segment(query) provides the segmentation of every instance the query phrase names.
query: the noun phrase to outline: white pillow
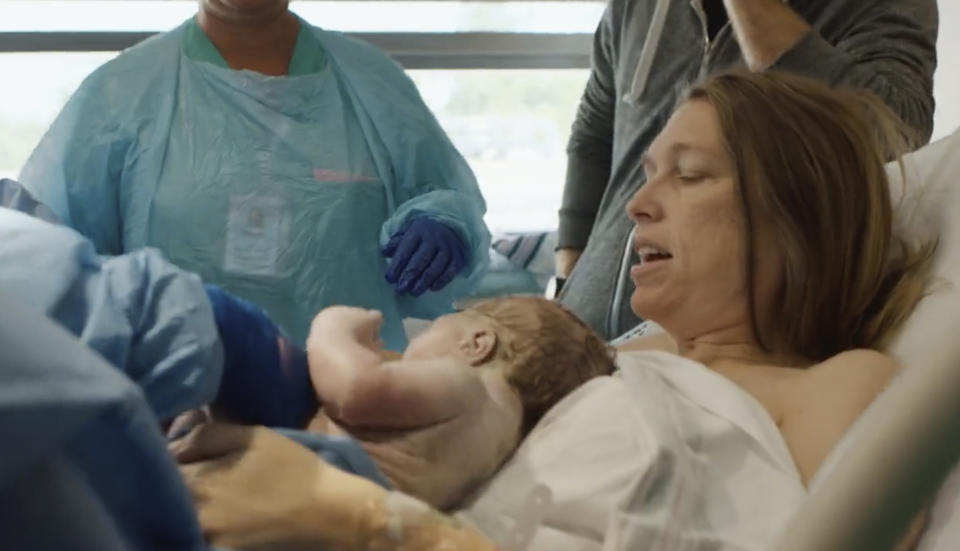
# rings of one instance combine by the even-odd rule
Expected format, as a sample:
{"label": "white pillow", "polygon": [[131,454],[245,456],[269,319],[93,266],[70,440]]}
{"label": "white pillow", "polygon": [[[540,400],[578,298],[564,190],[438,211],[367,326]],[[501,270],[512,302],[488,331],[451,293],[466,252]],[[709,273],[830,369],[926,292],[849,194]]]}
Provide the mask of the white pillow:
{"label": "white pillow", "polygon": [[[901,235],[914,242],[939,236],[939,245],[933,267],[934,284],[932,291],[917,307],[888,350],[904,367],[913,368],[960,357],[960,339],[956,338],[960,324],[960,131],[905,157],[904,164],[907,181],[906,186],[901,185],[898,164],[892,163],[887,166],[892,182],[892,197],[899,202],[897,220]],[[900,191],[905,187],[906,195],[900,200]]]}

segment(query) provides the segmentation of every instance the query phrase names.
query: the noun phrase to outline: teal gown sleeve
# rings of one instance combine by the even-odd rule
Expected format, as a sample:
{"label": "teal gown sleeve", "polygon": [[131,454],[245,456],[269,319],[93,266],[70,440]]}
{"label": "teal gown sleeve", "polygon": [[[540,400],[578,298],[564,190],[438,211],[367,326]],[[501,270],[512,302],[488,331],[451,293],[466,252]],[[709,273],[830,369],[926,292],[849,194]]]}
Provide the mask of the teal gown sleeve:
{"label": "teal gown sleeve", "polygon": [[131,141],[123,137],[122,125],[117,123],[117,111],[121,106],[108,104],[108,92],[112,83],[117,84],[108,67],[99,69],[87,78],[69,100],[30,156],[21,171],[19,181],[42,203],[52,210],[61,221],[89,238],[100,254],[119,254],[123,252],[122,223],[118,192]]}
{"label": "teal gown sleeve", "polygon": [[394,61],[373,46],[338,33],[316,29],[316,35],[330,55],[331,62],[343,78],[359,109],[360,123],[369,142],[391,203],[392,213],[380,229],[380,246],[385,246],[393,234],[411,217],[427,216],[450,226],[460,235],[470,252],[470,264],[443,290],[427,292],[420,297],[398,297],[405,317],[433,318],[450,310],[455,300],[469,295],[484,273],[489,263],[490,233],[483,219],[486,205],[472,170],[454,146],[422,99],[414,83]]}
{"label": "teal gown sleeve", "polygon": [[222,351],[211,309],[200,278],[167,263],[156,250],[145,249],[121,256],[105,257],[98,255],[88,240],[68,228],[53,225],[9,209],[0,208],[0,287],[14,292],[20,300],[45,314],[121,370],[142,389],[158,418],[167,419],[183,411],[209,403],[215,396],[222,372]]}

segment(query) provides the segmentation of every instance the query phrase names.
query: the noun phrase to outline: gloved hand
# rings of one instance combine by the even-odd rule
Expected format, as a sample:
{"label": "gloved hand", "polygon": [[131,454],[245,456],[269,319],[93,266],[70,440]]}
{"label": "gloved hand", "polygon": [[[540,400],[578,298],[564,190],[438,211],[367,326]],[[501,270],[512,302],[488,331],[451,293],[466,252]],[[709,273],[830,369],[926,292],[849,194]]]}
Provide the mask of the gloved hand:
{"label": "gloved hand", "polygon": [[417,298],[428,289],[436,291],[441,289],[451,282],[456,275],[467,266],[469,260],[466,246],[458,234],[446,224],[427,217],[419,217],[407,221],[390,239],[383,251],[384,256],[392,259],[387,268],[385,276],[387,281],[392,284],[398,293],[409,293]]}
{"label": "gloved hand", "polygon": [[295,428],[302,428],[319,407],[310,381],[306,353],[283,336],[264,311],[254,304],[229,294],[217,286],[208,284],[204,287],[213,309],[218,331],[224,350],[224,370],[217,396],[213,404],[217,411],[239,423]]}

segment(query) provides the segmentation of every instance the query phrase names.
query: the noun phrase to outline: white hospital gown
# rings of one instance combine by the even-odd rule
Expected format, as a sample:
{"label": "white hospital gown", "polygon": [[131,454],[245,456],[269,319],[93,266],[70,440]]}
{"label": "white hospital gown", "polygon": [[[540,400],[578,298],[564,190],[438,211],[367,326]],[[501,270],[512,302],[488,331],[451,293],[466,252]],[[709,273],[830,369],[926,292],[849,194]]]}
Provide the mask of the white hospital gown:
{"label": "white hospital gown", "polygon": [[[662,352],[621,353],[617,375],[595,379],[571,394],[548,413],[496,477],[458,515],[512,551],[595,551],[662,550],[679,551],[749,551],[766,549],[807,494],[783,438],[761,405],[731,382],[695,362]],[[550,502],[531,513],[529,497],[538,490],[550,495]],[[534,524],[529,531],[518,525],[516,519]]]}

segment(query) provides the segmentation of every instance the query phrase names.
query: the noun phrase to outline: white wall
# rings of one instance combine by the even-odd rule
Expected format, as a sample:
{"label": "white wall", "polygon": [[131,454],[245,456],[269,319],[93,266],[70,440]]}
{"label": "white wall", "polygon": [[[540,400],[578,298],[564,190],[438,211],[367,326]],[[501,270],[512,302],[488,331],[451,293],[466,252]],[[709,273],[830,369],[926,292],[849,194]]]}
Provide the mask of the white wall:
{"label": "white wall", "polygon": [[938,67],[935,77],[935,97],[937,106],[935,116],[934,139],[947,135],[960,128],[960,0],[938,0],[940,15],[940,25],[938,43]]}

